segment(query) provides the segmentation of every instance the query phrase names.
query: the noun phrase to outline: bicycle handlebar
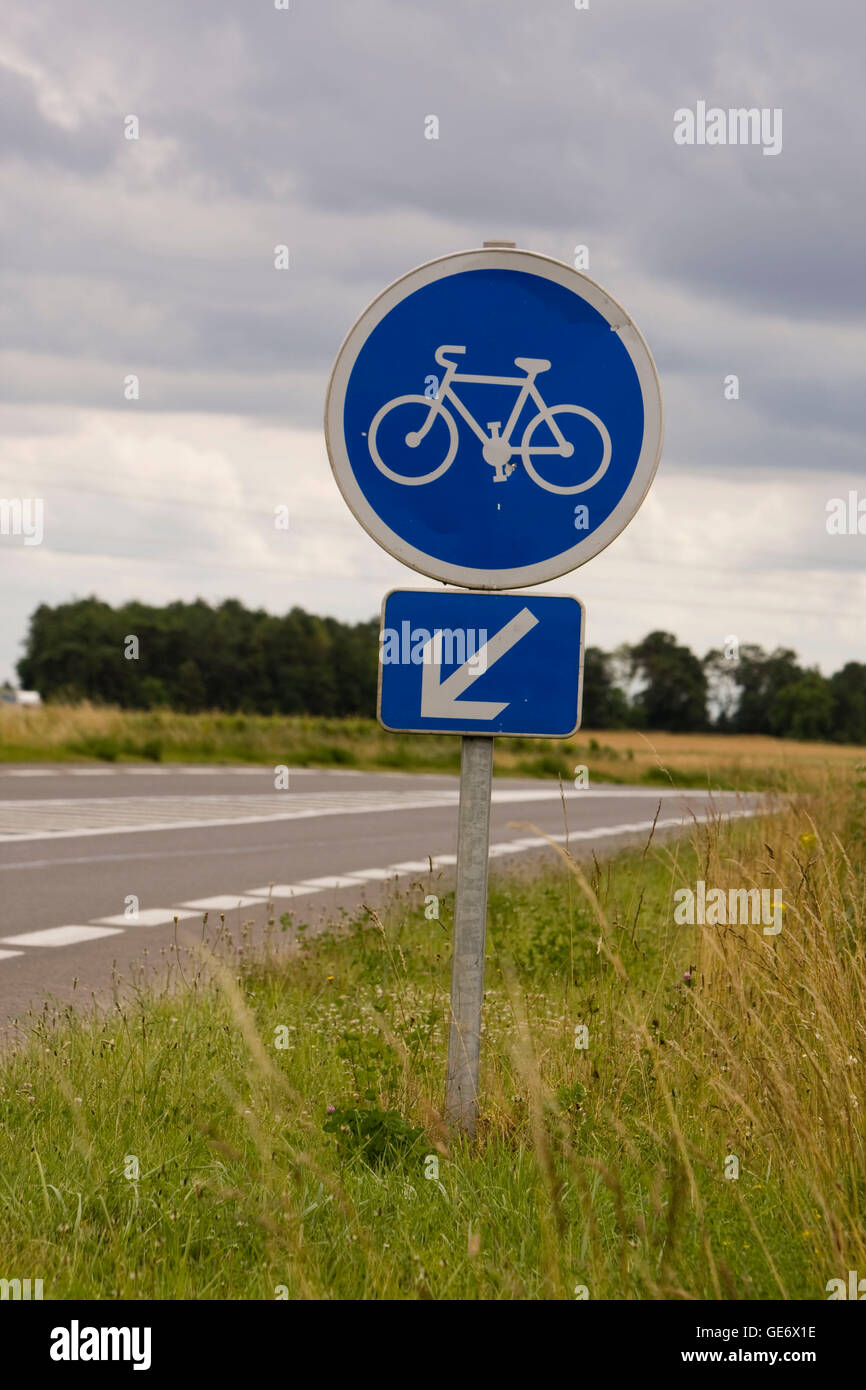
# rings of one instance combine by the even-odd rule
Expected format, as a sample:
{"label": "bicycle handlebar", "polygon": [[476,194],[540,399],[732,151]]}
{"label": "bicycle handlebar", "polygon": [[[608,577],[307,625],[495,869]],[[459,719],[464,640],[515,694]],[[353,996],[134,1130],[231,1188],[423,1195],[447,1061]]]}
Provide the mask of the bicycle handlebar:
{"label": "bicycle handlebar", "polygon": [[444,366],[453,365],[442,355],[446,353],[459,354],[464,354],[467,350],[465,346],[442,345],[436,349],[434,355],[435,359],[438,364]]}

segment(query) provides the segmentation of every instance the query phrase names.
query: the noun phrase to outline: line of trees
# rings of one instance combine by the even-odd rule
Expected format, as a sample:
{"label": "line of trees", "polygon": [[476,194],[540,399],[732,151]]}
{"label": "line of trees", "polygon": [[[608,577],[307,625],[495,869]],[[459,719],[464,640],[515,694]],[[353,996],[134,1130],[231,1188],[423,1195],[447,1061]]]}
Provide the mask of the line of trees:
{"label": "line of trees", "polygon": [[[23,686],[40,691],[44,700],[75,701],[83,699],[130,708],[168,707],[187,712],[210,710],[341,716],[374,716],[378,660],[378,620],[351,624],[310,614],[296,607],[281,617],[244,607],[239,601],[175,603],[160,608],[134,602],[114,608],[94,597],[52,607],[42,604],[32,615],[18,674]],[[642,728],[682,732],[714,730],[866,744],[866,663],[850,662],[829,678],[800,664],[794,651],[780,648],[768,653],[755,644],[738,644],[734,638],[700,658],[665,631],[653,631],[640,642],[607,653],[590,646],[585,654],[583,723],[587,728]]]}
{"label": "line of trees", "polygon": [[114,608],[94,597],[53,607],[42,605],[31,616],[24,654],[17,667],[21,685],[39,690],[44,700],[73,702],[82,699],[129,708],[167,707],[186,712],[216,710],[290,714],[305,713],[340,716],[375,714],[377,672],[378,620],[354,624],[314,616],[297,607],[280,618],[229,599],[215,608],[201,600],[156,607],[134,602]]}

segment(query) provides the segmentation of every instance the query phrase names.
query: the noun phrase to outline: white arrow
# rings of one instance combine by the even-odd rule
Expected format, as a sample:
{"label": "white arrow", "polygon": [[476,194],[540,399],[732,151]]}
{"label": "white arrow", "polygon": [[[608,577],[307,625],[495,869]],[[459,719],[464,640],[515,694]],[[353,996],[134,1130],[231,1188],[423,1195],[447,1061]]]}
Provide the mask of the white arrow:
{"label": "white arrow", "polygon": [[428,717],[473,720],[492,720],[508,706],[508,701],[502,703],[458,700],[459,696],[492,665],[532,629],[539,621],[528,608],[524,608],[491,638],[468,660],[443,681],[441,677],[442,653],[442,632],[437,630],[423,649],[421,716]]}

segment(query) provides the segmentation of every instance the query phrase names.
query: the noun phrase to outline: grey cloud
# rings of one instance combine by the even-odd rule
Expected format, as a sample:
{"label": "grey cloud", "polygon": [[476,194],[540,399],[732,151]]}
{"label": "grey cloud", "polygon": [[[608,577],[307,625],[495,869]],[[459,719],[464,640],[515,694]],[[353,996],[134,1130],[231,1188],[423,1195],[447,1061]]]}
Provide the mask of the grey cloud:
{"label": "grey cloud", "polygon": [[[667,398],[667,464],[699,473],[765,468],[769,475],[813,470],[828,479],[861,471],[865,410],[854,354],[864,314],[861,69],[866,13],[846,0],[732,0],[714,7],[677,0],[623,0],[576,13],[568,0],[441,0],[293,0],[289,13],[233,0],[150,0],[147,6],[47,3],[9,18],[11,41],[45,79],[0,69],[0,406],[23,401],[38,423],[41,406],[119,408],[124,375],[139,373],[143,397],[131,410],[228,412],[318,430],[330,363],[348,327],[386,283],[425,259],[503,235],[568,261],[577,241],[591,246],[591,272],[634,313],[658,360]],[[680,148],[672,142],[673,112],[698,101],[784,108],[784,149],[775,159],[754,148]],[[741,401],[725,403],[720,382],[731,370],[741,375]],[[141,141],[123,141],[122,118],[132,111],[141,118]],[[292,270],[273,271],[273,246],[290,245]],[[440,119],[440,140],[424,140],[423,121],[431,113]],[[847,567],[839,546],[825,556],[828,566]]]}

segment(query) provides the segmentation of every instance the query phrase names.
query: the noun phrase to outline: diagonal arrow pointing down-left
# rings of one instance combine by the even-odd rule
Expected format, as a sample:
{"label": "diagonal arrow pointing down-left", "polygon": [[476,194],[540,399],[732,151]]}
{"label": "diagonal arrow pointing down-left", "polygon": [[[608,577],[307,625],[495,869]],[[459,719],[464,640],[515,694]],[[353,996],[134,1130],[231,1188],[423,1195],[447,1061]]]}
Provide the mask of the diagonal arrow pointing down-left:
{"label": "diagonal arrow pointing down-left", "polygon": [[539,623],[528,608],[524,608],[478,650],[471,659],[465,662],[443,681],[441,677],[442,653],[442,633],[437,631],[423,649],[421,716],[428,717],[470,720],[491,720],[508,707],[509,701],[502,703],[458,700],[459,696],[492,665]]}

